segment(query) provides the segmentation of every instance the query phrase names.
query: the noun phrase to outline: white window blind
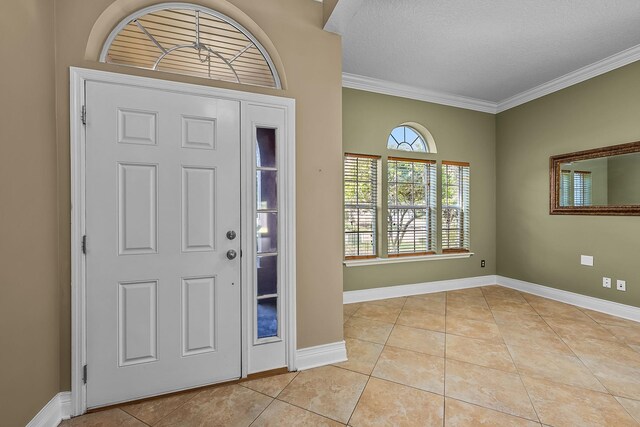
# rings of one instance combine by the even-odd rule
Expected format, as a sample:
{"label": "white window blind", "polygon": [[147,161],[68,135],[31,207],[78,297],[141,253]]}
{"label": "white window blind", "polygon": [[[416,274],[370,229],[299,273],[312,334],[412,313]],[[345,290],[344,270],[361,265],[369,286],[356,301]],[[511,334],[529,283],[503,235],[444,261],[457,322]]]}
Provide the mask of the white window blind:
{"label": "white window blind", "polygon": [[571,171],[567,170],[562,170],[560,176],[560,206],[571,206],[571,192],[570,190],[572,186],[571,184],[572,176]]}
{"label": "white window blind", "polygon": [[374,258],[377,254],[377,204],[378,190],[377,186],[378,176],[378,164],[381,157],[355,154],[345,154],[344,161],[344,235],[345,259],[366,258]]}
{"label": "white window blind", "polygon": [[470,236],[469,225],[470,221],[469,204],[469,188],[470,184],[469,163],[442,161],[442,249],[443,253],[458,252],[468,252],[470,249]]}
{"label": "white window blind", "polygon": [[592,176],[591,172],[587,171],[574,171],[574,206],[592,206]]}
{"label": "white window blind", "polygon": [[387,231],[388,253],[390,257],[398,256],[436,253],[436,166],[435,161],[408,159],[389,157],[388,162],[388,224]]}

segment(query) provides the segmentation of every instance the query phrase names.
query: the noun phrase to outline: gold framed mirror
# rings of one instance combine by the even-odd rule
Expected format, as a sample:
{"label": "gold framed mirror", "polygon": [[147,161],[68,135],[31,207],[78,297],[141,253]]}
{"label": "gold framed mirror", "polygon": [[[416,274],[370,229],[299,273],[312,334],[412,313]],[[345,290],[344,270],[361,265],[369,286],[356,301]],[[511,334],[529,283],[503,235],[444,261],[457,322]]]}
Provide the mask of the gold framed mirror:
{"label": "gold framed mirror", "polygon": [[559,155],[550,157],[550,215],[640,215],[640,141]]}

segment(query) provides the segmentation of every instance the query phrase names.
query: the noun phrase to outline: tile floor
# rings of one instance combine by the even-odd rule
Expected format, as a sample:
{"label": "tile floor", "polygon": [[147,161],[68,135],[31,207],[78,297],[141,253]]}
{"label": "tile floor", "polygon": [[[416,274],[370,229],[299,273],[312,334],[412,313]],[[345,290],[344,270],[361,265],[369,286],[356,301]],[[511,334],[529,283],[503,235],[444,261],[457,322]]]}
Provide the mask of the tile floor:
{"label": "tile floor", "polygon": [[497,286],[479,288],[354,304],[344,305],[344,332],[350,361],[341,364],[166,397],[98,412],[63,422],[63,426],[335,426],[347,424],[353,426],[623,426],[640,425],[640,324]]}

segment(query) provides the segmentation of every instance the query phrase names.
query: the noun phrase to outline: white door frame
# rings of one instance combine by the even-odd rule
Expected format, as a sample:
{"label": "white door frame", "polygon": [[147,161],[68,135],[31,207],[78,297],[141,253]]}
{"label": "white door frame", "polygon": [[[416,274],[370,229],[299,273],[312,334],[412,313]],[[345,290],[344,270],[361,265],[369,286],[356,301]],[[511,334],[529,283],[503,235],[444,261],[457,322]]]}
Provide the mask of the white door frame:
{"label": "white door frame", "polygon": [[[247,106],[254,105],[278,108],[284,110],[285,124],[280,142],[284,161],[279,180],[279,194],[284,197],[283,224],[280,228],[281,256],[284,262],[281,277],[282,302],[285,313],[282,319],[286,343],[287,366],[289,370],[296,370],[296,281],[295,198],[295,100],[279,97],[123,74],[71,67],[70,72],[70,144],[71,166],[71,306],[72,310],[71,325],[72,330],[71,403],[71,412],[74,416],[86,413],[86,386],[83,381],[83,368],[86,362],[86,268],[81,239],[85,234],[85,129],[83,123],[83,108],[85,100],[85,82],[91,81],[133,86],[187,94],[241,101],[241,160],[243,169],[253,168],[253,156],[247,154],[247,147],[252,146],[252,129],[244,123]],[[248,371],[248,351],[254,340],[249,334],[247,322],[248,317],[245,312],[242,316],[242,376],[246,378]],[[254,223],[253,206],[242,206],[241,220],[243,225]],[[241,262],[242,278],[251,277],[248,270],[253,264],[246,255]],[[246,280],[242,280],[243,308],[248,298],[253,297]],[[251,185],[242,172],[241,194],[252,192]]]}

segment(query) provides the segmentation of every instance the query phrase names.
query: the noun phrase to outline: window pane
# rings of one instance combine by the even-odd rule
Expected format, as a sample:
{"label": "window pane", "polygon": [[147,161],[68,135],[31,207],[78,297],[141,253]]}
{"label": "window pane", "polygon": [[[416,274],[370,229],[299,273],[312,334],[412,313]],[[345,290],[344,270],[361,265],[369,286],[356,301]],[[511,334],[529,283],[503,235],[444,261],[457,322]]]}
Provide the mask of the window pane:
{"label": "window pane", "polygon": [[271,253],[277,251],[277,213],[257,213],[257,249],[258,253]]}
{"label": "window pane", "polygon": [[274,294],[278,294],[277,279],[277,264],[278,258],[276,254],[272,256],[257,256],[257,274],[258,296]]}
{"label": "window pane", "polygon": [[256,128],[256,135],[257,140],[256,149],[256,158],[258,167],[276,167],[276,129],[260,128]]}
{"label": "window pane", "polygon": [[443,162],[442,169],[442,216],[441,220],[442,228],[442,245],[443,251],[468,251],[470,247],[469,216],[469,166],[464,164],[451,163]]}
{"label": "window pane", "polygon": [[344,229],[345,257],[372,256],[376,251],[376,240],[377,212],[377,174],[378,158],[354,155],[345,155],[344,164]]}
{"label": "window pane", "polygon": [[388,137],[387,146],[388,149],[393,149],[406,151],[423,152],[428,152],[426,143],[421,135],[414,129],[408,126],[400,126],[393,129]]}
{"label": "window pane", "polygon": [[257,171],[257,178],[256,190],[257,196],[257,210],[268,209],[277,209],[277,171]]}
{"label": "window pane", "polygon": [[264,338],[278,336],[278,316],[277,297],[258,300],[257,311],[257,320],[258,338]]}

